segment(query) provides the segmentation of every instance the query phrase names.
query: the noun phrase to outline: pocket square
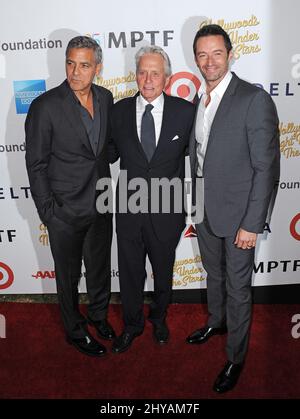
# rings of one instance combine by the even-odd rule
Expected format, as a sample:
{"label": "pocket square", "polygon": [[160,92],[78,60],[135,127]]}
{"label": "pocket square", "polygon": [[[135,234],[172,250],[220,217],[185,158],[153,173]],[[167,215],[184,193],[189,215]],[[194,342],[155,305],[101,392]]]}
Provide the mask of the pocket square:
{"label": "pocket square", "polygon": [[175,135],[172,139],[171,141],[174,141],[180,138],[179,137],[178,135]]}

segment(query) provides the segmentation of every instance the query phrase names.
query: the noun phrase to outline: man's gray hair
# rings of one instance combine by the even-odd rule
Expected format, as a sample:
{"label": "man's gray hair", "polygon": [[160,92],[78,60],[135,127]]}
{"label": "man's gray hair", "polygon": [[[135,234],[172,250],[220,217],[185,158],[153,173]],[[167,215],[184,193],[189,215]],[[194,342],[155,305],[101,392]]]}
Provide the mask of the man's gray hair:
{"label": "man's gray hair", "polygon": [[136,70],[138,70],[139,64],[141,57],[147,54],[160,54],[163,58],[164,60],[165,74],[168,78],[172,73],[171,67],[171,63],[168,55],[161,47],[157,46],[145,46],[140,48],[137,52],[135,56],[136,66]]}
{"label": "man's gray hair", "polygon": [[102,63],[102,50],[100,46],[95,40],[90,37],[86,36],[77,36],[73,38],[69,41],[69,42],[66,49],[66,56],[67,58],[70,50],[70,49],[77,48],[86,48],[91,49],[94,51],[96,64],[98,64]]}

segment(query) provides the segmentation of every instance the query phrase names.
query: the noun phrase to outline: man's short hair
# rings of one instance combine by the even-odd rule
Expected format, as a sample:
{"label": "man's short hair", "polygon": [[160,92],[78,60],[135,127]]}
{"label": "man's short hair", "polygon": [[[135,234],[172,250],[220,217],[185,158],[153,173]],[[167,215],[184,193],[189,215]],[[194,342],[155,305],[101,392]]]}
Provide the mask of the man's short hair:
{"label": "man's short hair", "polygon": [[69,41],[69,42],[66,49],[66,57],[68,57],[70,49],[77,48],[84,48],[91,49],[94,51],[96,64],[98,64],[102,63],[102,50],[100,46],[95,40],[90,37],[86,36],[77,36],[73,38]]}
{"label": "man's short hair", "polygon": [[135,56],[136,66],[136,70],[138,70],[140,60],[144,55],[149,54],[157,54],[161,55],[164,60],[165,75],[168,77],[172,74],[171,65],[171,63],[168,55],[161,47],[157,46],[153,45],[155,46],[145,46],[140,48],[137,52]]}
{"label": "man's short hair", "polygon": [[194,55],[196,55],[196,45],[199,38],[214,35],[220,35],[223,37],[226,49],[228,53],[232,50],[232,46],[230,38],[227,32],[220,26],[216,24],[211,24],[207,25],[204,25],[196,34],[194,39],[193,46]]}

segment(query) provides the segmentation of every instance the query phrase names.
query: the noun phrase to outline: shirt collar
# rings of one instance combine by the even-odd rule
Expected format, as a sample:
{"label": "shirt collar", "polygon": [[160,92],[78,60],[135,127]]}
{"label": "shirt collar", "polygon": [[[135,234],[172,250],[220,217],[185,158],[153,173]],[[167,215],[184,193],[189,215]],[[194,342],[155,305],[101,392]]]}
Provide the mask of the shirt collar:
{"label": "shirt collar", "polygon": [[[229,70],[221,81],[210,93],[214,95],[215,94],[221,98],[224,94],[232,78],[232,74]],[[206,94],[206,83],[204,79],[203,81],[198,92],[199,97],[200,99],[203,94]]]}
{"label": "shirt collar", "polygon": [[[162,92],[160,96],[159,96],[153,101],[151,103],[156,111],[163,110],[164,102],[164,95]],[[140,94],[137,98],[137,105],[139,110],[143,112],[144,112],[145,106],[150,103]]]}

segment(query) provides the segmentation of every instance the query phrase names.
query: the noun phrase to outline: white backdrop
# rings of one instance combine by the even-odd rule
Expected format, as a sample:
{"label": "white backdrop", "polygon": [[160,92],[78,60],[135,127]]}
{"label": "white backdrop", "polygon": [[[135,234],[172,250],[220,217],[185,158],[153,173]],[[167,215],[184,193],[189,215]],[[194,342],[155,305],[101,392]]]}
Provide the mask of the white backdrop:
{"label": "white backdrop", "polygon": [[[194,35],[203,22],[217,23],[230,33],[235,53],[235,61],[232,68],[241,78],[260,85],[271,94],[277,106],[280,120],[281,142],[281,177],[272,218],[258,244],[253,282],[255,286],[299,283],[300,261],[299,251],[300,233],[299,165],[300,159],[300,55],[299,32],[300,1],[296,0],[253,0],[245,3],[238,0],[203,2],[196,0],[179,1],[171,0],[144,2],[140,0],[115,0],[109,1],[85,0],[53,0],[49,2],[38,0],[12,0],[2,4],[0,18],[0,93],[1,97],[0,128],[0,293],[44,293],[55,292],[55,278],[46,227],[41,225],[31,198],[24,160],[24,123],[28,106],[35,96],[61,83],[64,78],[64,54],[67,43],[74,35],[89,34],[101,44],[104,54],[104,70],[96,82],[110,89],[116,100],[136,93],[134,55],[142,45],[156,44],[162,46],[171,58],[174,75],[169,93],[191,99],[200,83],[199,73],[193,60],[192,43]],[[178,247],[176,263],[174,269],[174,289],[206,288],[206,275],[202,268],[201,259],[192,225],[188,224]],[[119,291],[115,236],[112,251],[112,291]],[[149,265],[146,289],[152,289],[151,270]],[[115,177],[118,169],[115,164],[112,171]],[[83,280],[80,289],[85,289]]]}

